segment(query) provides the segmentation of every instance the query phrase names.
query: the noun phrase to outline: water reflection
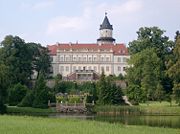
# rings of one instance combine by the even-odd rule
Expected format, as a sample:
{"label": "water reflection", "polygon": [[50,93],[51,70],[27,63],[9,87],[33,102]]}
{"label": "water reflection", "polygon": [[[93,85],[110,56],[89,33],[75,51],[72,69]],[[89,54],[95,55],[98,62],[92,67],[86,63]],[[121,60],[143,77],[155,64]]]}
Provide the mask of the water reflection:
{"label": "water reflection", "polygon": [[180,128],[180,116],[132,116],[128,115],[130,116],[97,116],[93,119],[100,121],[107,121],[113,123],[120,123],[128,125],[145,125],[149,126],[164,127],[176,128]]}
{"label": "water reflection", "polygon": [[122,115],[116,116],[111,116],[93,115],[87,115],[69,114],[52,114],[48,116],[52,118],[73,118],[87,120],[85,119],[89,120],[102,121],[113,123],[119,123],[127,125],[143,125],[159,127],[165,127],[176,128],[180,128],[180,116],[135,116],[130,115],[126,116]]}

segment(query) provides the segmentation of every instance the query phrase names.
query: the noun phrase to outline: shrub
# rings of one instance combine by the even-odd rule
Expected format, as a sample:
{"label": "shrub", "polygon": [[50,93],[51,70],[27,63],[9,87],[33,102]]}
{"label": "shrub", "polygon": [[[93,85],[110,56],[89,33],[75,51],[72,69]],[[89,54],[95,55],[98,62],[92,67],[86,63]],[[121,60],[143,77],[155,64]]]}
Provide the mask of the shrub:
{"label": "shrub", "polygon": [[35,97],[37,98],[35,98],[32,106],[35,108],[47,108],[48,106],[48,102],[49,98],[47,89],[45,89],[41,91],[38,96]]}
{"label": "shrub", "polygon": [[19,83],[13,86],[13,87],[9,89],[8,98],[9,105],[13,105],[14,106],[21,102],[22,100],[25,96],[28,89],[26,86]]}
{"label": "shrub", "polygon": [[41,72],[35,84],[34,91],[34,99],[32,107],[39,108],[47,108],[48,106],[49,95],[48,91],[48,87],[46,85],[45,78],[44,80],[44,76]]}
{"label": "shrub", "polygon": [[0,100],[0,114],[4,114],[5,113],[7,109],[6,110],[6,105],[4,105]]}
{"label": "shrub", "polygon": [[18,106],[25,107],[32,107],[32,103],[34,99],[34,97],[33,90],[32,92],[31,90],[27,92],[26,95],[22,100],[20,104],[18,104]]}
{"label": "shrub", "polygon": [[80,103],[81,100],[79,96],[75,95],[71,96],[69,96],[68,99],[69,101],[67,102],[72,103],[76,103],[74,102],[79,103]]}

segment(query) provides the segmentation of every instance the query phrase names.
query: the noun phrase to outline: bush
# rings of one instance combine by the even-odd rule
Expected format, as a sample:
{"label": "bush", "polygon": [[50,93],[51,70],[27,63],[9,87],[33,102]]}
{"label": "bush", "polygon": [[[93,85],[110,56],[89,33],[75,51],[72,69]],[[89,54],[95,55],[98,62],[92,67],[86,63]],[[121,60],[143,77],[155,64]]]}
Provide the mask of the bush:
{"label": "bush", "polygon": [[48,106],[49,95],[48,90],[48,86],[47,88],[43,73],[40,73],[40,74],[35,84],[34,91],[34,99],[32,107],[37,108],[47,108]]}
{"label": "bush", "polygon": [[2,114],[6,113],[7,107],[6,109],[6,105],[4,105],[4,104],[0,102],[0,114]]}
{"label": "bush", "polygon": [[19,83],[13,86],[13,87],[9,89],[8,98],[9,105],[15,106],[16,105],[22,101],[22,100],[25,96],[28,89],[26,86]]}
{"label": "bush", "polygon": [[35,97],[32,107],[37,108],[48,108],[48,103],[49,97],[47,89],[45,89],[41,91],[38,96]]}
{"label": "bush", "polygon": [[32,107],[32,103],[34,99],[34,97],[33,90],[32,92],[31,90],[27,92],[26,95],[22,100],[20,104],[18,104],[18,106],[25,107]]}
{"label": "bush", "polygon": [[56,96],[56,98],[57,102],[61,103],[62,101],[64,103],[68,101],[67,97],[65,96]]}
{"label": "bush", "polygon": [[71,96],[69,96],[68,99],[69,101],[67,102],[72,103],[76,103],[74,102],[79,103],[80,103],[81,100],[79,96],[75,95]]}

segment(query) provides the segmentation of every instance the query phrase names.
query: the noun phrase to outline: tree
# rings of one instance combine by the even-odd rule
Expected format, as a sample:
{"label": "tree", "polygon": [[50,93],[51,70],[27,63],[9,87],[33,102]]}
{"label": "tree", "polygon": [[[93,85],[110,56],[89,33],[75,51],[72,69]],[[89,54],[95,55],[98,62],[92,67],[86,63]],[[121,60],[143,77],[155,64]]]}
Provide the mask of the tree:
{"label": "tree", "polygon": [[[127,70],[127,76],[126,76],[128,83],[129,86],[133,86],[130,89],[133,87],[140,88],[141,88],[142,92],[141,90],[142,96],[141,94],[142,100],[143,101],[149,100],[153,100],[155,99],[155,95],[154,93],[156,90],[158,82],[160,82],[160,60],[155,52],[156,51],[152,48],[150,49],[146,49],[131,56],[129,63],[131,65]],[[129,95],[127,96],[132,96],[130,95],[135,93],[130,93],[133,92],[137,92],[133,90],[129,90]],[[139,99],[136,99],[136,101],[139,101]],[[134,96],[133,99],[135,99]]]}
{"label": "tree", "polygon": [[105,104],[124,104],[124,101],[122,97],[123,94],[120,87],[116,86],[115,82],[114,81],[113,77],[105,77],[104,72],[102,72],[100,79],[97,85],[98,97],[98,101],[99,103],[104,105]]}
{"label": "tree", "polygon": [[170,77],[171,79],[172,77],[173,83],[173,93],[176,101],[180,106],[180,36],[179,32],[175,33],[177,34],[175,38],[175,46],[173,50],[172,58],[169,61],[167,66],[169,67],[168,71],[167,72]]}
{"label": "tree", "polygon": [[127,90],[127,94],[130,101],[131,99],[131,103],[136,104],[138,104],[143,101],[143,96],[142,91],[140,87],[141,86],[135,85],[131,85],[129,86],[128,86]]}
{"label": "tree", "polygon": [[106,80],[105,76],[104,71],[103,71],[100,77],[100,79],[97,84],[98,90],[97,89],[98,93],[98,99],[99,97],[98,102],[101,104],[108,104],[108,96],[107,91],[108,89]]}
{"label": "tree", "polygon": [[17,84],[16,84],[11,88],[9,90],[8,97],[8,101],[9,105],[11,105],[15,106],[20,103],[26,94],[26,93],[28,90],[28,88],[26,86],[19,83]]}
{"label": "tree", "polygon": [[174,42],[170,40],[169,39],[168,37],[164,35],[165,31],[160,29],[157,27],[141,27],[137,33],[138,35],[137,40],[135,40],[129,43],[129,51],[132,56],[135,54],[139,53],[146,49],[154,49],[154,52],[160,60],[159,64],[160,66],[160,79],[164,90],[168,93],[171,91],[172,85],[171,81],[169,81],[167,75],[165,75],[166,68],[166,64],[168,60],[170,55],[171,55],[172,51],[171,51],[174,46]]}
{"label": "tree", "polygon": [[7,35],[1,43],[2,47],[2,52],[1,56],[2,60],[3,61],[5,65],[9,67],[9,71],[10,75],[9,80],[11,80],[11,83],[14,84],[18,83],[19,82],[22,84],[28,84],[31,74],[31,56],[28,49],[27,45],[24,40],[16,36],[9,35],[8,37]]}
{"label": "tree", "polygon": [[7,95],[8,79],[9,75],[8,74],[8,69],[5,65],[1,63],[1,60],[0,62],[0,114],[2,114],[6,112],[6,108],[5,104]]}
{"label": "tree", "polygon": [[[158,101],[162,102],[161,101],[166,98],[164,96],[165,94],[165,93],[163,89],[163,87],[160,82],[159,84],[158,82],[157,87],[155,93],[155,97]],[[166,95],[166,97],[167,97],[167,96]]]}
{"label": "tree", "polygon": [[45,76],[48,76],[50,65],[50,57],[48,53],[48,49],[44,47],[41,46],[41,44],[31,43],[26,43],[24,40],[17,36],[7,35],[1,43],[2,48],[1,49],[0,60],[2,60],[5,65],[9,67],[10,78],[8,79],[11,81],[12,85],[20,82],[22,84],[29,85],[29,83],[31,79],[31,77],[34,71],[37,71],[39,76],[39,72],[41,71]]}
{"label": "tree", "polygon": [[33,103],[32,103],[34,100],[34,92],[32,90],[28,90],[25,96],[20,103],[19,105],[18,103],[18,106],[23,107],[32,107]]}
{"label": "tree", "polygon": [[39,54],[36,58],[35,56],[34,67],[34,68],[37,72],[38,75],[37,76],[38,79],[39,75],[40,72],[43,73],[44,76],[47,77],[48,77],[50,71],[51,63],[48,49],[44,47],[40,46],[41,47],[38,47]]}
{"label": "tree", "polygon": [[116,105],[123,104],[124,106],[125,103],[122,97],[123,95],[123,93],[120,87],[115,85],[117,84],[114,82],[111,83],[110,98],[110,104]]}
{"label": "tree", "polygon": [[43,73],[40,73],[40,74],[35,84],[34,90],[34,94],[33,107],[38,108],[47,108],[48,106],[48,102],[49,98],[48,89],[46,85],[46,84]]}

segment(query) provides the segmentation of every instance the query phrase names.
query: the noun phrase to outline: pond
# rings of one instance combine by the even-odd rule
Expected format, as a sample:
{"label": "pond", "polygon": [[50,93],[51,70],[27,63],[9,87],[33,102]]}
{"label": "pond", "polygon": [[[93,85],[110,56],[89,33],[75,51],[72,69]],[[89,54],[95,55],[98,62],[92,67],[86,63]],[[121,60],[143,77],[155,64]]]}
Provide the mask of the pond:
{"label": "pond", "polygon": [[51,118],[72,118],[81,119],[90,120],[101,121],[113,123],[119,123],[127,125],[144,125],[156,127],[165,127],[176,128],[180,128],[180,116],[158,116],[160,115],[153,116],[145,115],[147,116],[141,115],[136,116],[134,115],[125,115],[111,116],[93,115],[84,115],[70,114],[72,115],[66,114],[52,114],[48,116]]}

